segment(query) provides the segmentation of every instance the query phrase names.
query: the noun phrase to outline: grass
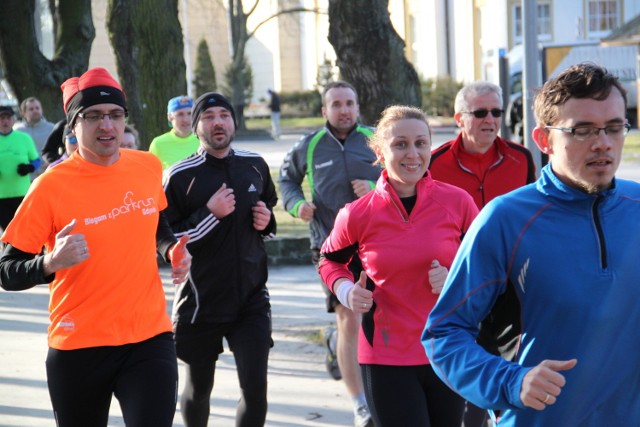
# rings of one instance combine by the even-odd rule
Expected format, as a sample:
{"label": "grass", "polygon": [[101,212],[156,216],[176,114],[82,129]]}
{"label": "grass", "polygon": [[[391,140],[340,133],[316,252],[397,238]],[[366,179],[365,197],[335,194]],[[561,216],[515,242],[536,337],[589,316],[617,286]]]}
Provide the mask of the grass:
{"label": "grass", "polygon": [[[282,201],[278,181],[279,170],[272,170],[271,174],[278,194],[279,200],[274,209],[277,225],[277,237],[309,237],[309,225],[300,219],[292,217],[289,213],[285,211]],[[325,119],[321,117],[305,117],[295,118],[287,117],[280,120],[282,130],[292,132],[300,132],[304,133],[322,127],[325,123]],[[247,118],[246,123],[248,131],[264,131],[269,132],[271,128],[271,122],[270,118]],[[306,178],[302,184],[302,189],[308,201],[310,198],[310,190]]]}
{"label": "grass", "polygon": [[[285,117],[280,120],[281,128],[289,130],[302,129],[313,129],[321,127],[325,124],[325,119],[322,117],[302,117],[298,118],[292,117]],[[255,129],[262,129],[271,130],[271,118],[248,118],[246,121],[247,128],[252,130]]]}
{"label": "grass", "polygon": [[[302,130],[315,129],[321,127],[325,124],[325,119],[322,117],[302,117],[298,118],[292,117],[286,117],[280,119],[281,128],[291,130],[304,129]],[[271,130],[271,122],[270,118],[247,118],[246,122],[248,130]],[[429,123],[433,126],[456,126],[455,120],[451,117],[429,117]]]}
{"label": "grass", "polygon": [[[277,237],[289,237],[300,238],[309,236],[309,224],[297,218],[293,218],[289,213],[285,212],[281,201],[278,201],[278,203],[274,209],[274,214],[276,218],[277,226]],[[278,187],[277,182],[275,187]]]}
{"label": "grass", "polygon": [[[289,213],[285,211],[281,198],[281,194],[278,181],[279,170],[272,170],[271,174],[278,194],[279,200],[274,209],[277,225],[277,237],[309,237],[309,225],[300,219],[292,217]],[[325,119],[321,117],[308,117],[294,118],[288,117],[286,118],[281,118],[280,124],[282,129],[286,132],[294,132],[305,133],[321,127],[325,124]],[[246,123],[249,132],[262,131],[269,132],[271,128],[271,122],[270,118],[247,118]],[[308,201],[310,198],[310,190],[306,178],[302,184],[302,189]]]}
{"label": "grass", "polygon": [[324,328],[323,328],[309,332],[307,336],[307,340],[313,343],[319,344],[320,345],[324,345]]}
{"label": "grass", "polygon": [[[292,217],[284,208],[278,181],[279,170],[275,171],[271,171],[272,179],[276,187],[277,193],[279,198],[278,202],[273,211],[276,219],[277,227],[277,237],[309,237],[309,224],[300,219]],[[310,198],[310,189],[306,179],[302,182],[302,189],[308,201]]]}
{"label": "grass", "polygon": [[626,137],[625,144],[623,150],[623,159],[626,161],[633,161],[640,162],[640,132],[632,132]]}

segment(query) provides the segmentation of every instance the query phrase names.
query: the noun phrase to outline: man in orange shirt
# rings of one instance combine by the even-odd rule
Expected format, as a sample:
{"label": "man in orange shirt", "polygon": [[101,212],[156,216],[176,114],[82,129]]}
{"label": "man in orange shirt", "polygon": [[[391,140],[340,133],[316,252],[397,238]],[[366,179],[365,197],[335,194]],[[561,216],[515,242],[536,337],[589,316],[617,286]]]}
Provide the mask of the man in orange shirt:
{"label": "man in orange shirt", "polygon": [[[156,250],[171,262],[174,283],[182,283],[189,272],[191,257],[185,247],[187,239],[176,240],[161,212],[167,205],[161,182],[162,169],[159,160],[149,153],[119,149],[127,114],[125,96],[119,84],[103,68],[94,68],[77,78],[68,79],[62,86],[64,106],[69,126],[77,137],[78,149],[65,161],[35,181],[2,237],[5,247],[0,260],[0,285],[6,290],[24,290],[41,283],[50,283],[50,304],[49,349],[46,362],[48,384],[57,427],[107,426],[109,408],[113,394],[119,400],[126,425],[130,427],[154,426],[171,427],[175,412],[177,389],[177,360],[161,280],[157,269]],[[43,244],[47,250],[45,255],[40,254]]]}

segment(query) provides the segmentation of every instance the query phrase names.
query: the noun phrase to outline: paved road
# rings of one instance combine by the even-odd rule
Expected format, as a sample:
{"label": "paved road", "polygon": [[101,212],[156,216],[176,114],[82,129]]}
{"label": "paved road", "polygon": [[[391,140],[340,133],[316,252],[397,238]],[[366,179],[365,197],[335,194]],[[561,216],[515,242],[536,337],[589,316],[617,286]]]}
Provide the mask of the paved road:
{"label": "paved road", "polygon": [[[325,312],[323,295],[314,269],[310,266],[293,267],[274,267],[270,269],[269,285],[273,307],[274,347],[269,360],[269,409],[266,426],[275,427],[314,426],[352,426],[351,406],[343,385],[329,377],[324,366],[324,347],[310,338],[335,319]],[[49,427],[54,426],[47,388],[44,362],[47,349],[46,339],[48,290],[45,286],[17,293],[1,291],[0,298],[0,427]],[[234,426],[235,410],[239,394],[233,358],[228,351],[221,356],[216,374],[209,425],[221,427]],[[113,401],[109,426],[125,426],[118,405]],[[169,304],[173,297],[173,286],[169,284],[167,269],[162,272]],[[174,423],[174,427],[183,427],[181,416],[177,411]],[[180,363],[180,376],[184,368]]]}
{"label": "paved road", "polygon": [[[330,379],[324,367],[324,348],[310,338],[335,319],[325,312],[323,298],[315,271],[311,266],[270,267],[269,285],[273,304],[274,345],[269,362],[269,411],[266,426],[277,427],[314,426],[352,426],[350,403],[342,383]],[[39,287],[31,290],[17,293],[0,291],[0,411],[0,427],[49,427],[54,425],[45,378],[46,337],[48,292],[46,287]],[[234,425],[234,413],[239,393],[233,359],[228,352],[221,357],[214,387],[210,425],[225,427]],[[301,135],[286,135],[279,141],[236,141],[236,146],[258,152],[264,156],[272,168],[278,168],[287,151]],[[618,176],[640,181],[640,163],[622,163]],[[117,402],[113,402],[109,426],[124,426]],[[169,284],[166,270],[162,270],[169,306],[173,297],[173,286]],[[435,133],[433,142],[437,144],[452,138],[453,133]],[[174,427],[185,427],[178,412],[174,423]]]}

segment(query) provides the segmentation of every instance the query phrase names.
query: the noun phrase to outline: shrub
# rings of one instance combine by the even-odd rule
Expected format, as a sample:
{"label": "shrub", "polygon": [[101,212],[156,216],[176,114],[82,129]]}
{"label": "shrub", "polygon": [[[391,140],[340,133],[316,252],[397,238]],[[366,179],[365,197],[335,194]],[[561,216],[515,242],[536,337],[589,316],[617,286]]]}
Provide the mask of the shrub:
{"label": "shrub", "polygon": [[282,117],[307,117],[320,115],[321,111],[321,96],[319,92],[315,90],[309,90],[307,91],[300,91],[284,92],[280,93],[281,102]]}
{"label": "shrub", "polygon": [[454,115],[454,102],[458,91],[462,88],[463,84],[454,80],[450,77],[438,77],[440,78],[421,80],[422,98],[422,107],[426,113],[432,116],[451,117]]}
{"label": "shrub", "polygon": [[194,87],[194,97],[196,98],[207,92],[217,90],[216,74],[209,51],[208,45],[204,37],[199,43],[197,51],[196,62],[196,66],[194,74],[194,78],[192,82]]}

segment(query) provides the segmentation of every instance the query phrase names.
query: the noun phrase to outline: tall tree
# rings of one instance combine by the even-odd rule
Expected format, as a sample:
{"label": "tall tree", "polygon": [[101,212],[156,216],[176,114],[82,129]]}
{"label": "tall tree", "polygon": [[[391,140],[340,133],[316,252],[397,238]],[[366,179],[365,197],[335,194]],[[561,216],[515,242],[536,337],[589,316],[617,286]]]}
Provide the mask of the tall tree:
{"label": "tall tree", "polygon": [[230,17],[231,36],[233,49],[232,56],[232,60],[227,69],[227,74],[232,77],[230,82],[232,91],[230,94],[232,104],[237,114],[238,127],[242,130],[246,129],[244,118],[245,90],[245,80],[242,76],[242,71],[246,63],[245,53],[246,45],[249,39],[254,34],[247,31],[247,20],[250,14],[254,11],[258,4],[259,0],[257,0],[249,11],[245,13],[242,0],[228,0],[228,9]]}
{"label": "tall tree", "polygon": [[378,119],[382,110],[387,106],[394,104],[421,105],[421,90],[419,76],[404,55],[405,43],[394,29],[391,22],[388,9],[388,0],[329,0],[329,41],[333,46],[337,56],[337,62],[342,78],[353,84],[358,91],[361,117],[365,123],[374,124]]}
{"label": "tall tree", "polygon": [[246,129],[243,111],[245,102],[246,90],[245,84],[246,78],[246,74],[242,72],[248,64],[245,58],[246,45],[248,41],[256,32],[260,27],[269,21],[281,15],[286,14],[302,12],[311,12],[318,13],[318,9],[309,9],[301,7],[288,7],[280,10],[261,21],[250,31],[247,27],[247,22],[248,18],[256,9],[261,0],[255,0],[252,6],[245,12],[242,0],[227,0],[230,26],[231,30],[232,60],[227,70],[233,78],[231,83],[232,89],[232,93],[228,94],[235,109],[238,121],[238,128],[242,130]]}
{"label": "tall tree", "polygon": [[130,117],[140,134],[141,148],[147,149],[152,138],[166,131],[166,106],[168,99],[187,92],[186,77],[186,67],[183,55],[184,46],[181,25],[178,19],[178,0],[108,0],[107,25],[110,40],[115,52],[119,76],[128,98]]}
{"label": "tall tree", "polygon": [[211,58],[207,41],[203,38],[198,44],[196,60],[196,65],[194,73],[193,85],[196,97],[197,97],[209,91],[213,91],[217,90],[216,76],[214,66]]}
{"label": "tall tree", "polygon": [[[246,56],[245,56],[239,64],[230,63],[227,67],[224,74],[224,81],[222,89],[223,93],[234,93],[234,87],[241,83],[243,90],[242,104],[244,105],[248,104],[253,96],[253,73],[251,65]],[[240,107],[236,104],[236,112],[237,116]]]}
{"label": "tall tree", "polygon": [[91,10],[91,0],[59,0],[57,8],[51,9],[56,20],[55,53],[51,60],[47,59],[40,50],[37,39],[34,16],[35,8],[35,0],[2,0],[2,11],[0,15],[0,55],[4,64],[6,78],[18,99],[23,99],[29,96],[36,96],[41,100],[45,113],[50,120],[58,120],[63,118],[61,83],[71,76],[78,76],[87,70],[92,42],[95,36]]}

